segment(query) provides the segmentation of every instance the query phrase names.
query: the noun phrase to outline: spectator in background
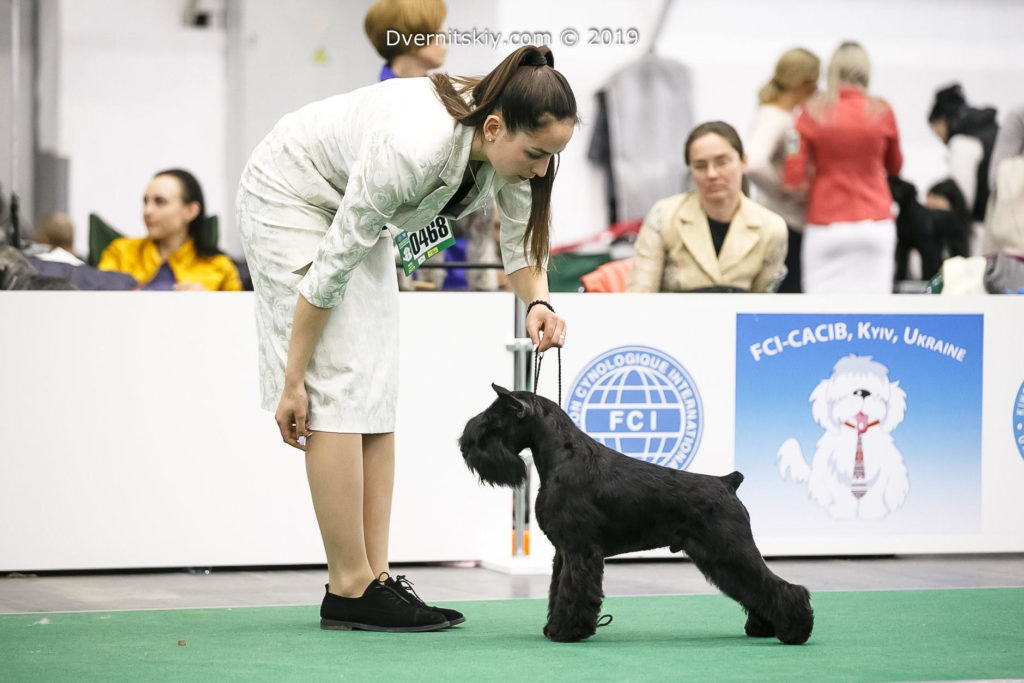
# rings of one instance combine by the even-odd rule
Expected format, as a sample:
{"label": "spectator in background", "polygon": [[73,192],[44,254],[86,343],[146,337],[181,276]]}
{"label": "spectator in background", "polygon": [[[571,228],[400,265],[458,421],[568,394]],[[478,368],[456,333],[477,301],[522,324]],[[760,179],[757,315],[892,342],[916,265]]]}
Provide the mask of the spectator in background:
{"label": "spectator in background", "polygon": [[[947,259],[942,266],[941,276],[930,283],[931,291],[940,291],[944,294],[1024,293],[1024,107],[1017,107],[1010,112],[997,134],[992,153],[988,179],[990,192],[986,208],[983,241],[980,255]],[[932,195],[934,188],[929,191],[928,203],[941,205],[942,198]],[[956,188],[956,182],[947,179],[946,184]]]}
{"label": "spectator in background", "polygon": [[788,229],[787,274],[779,288],[780,292],[793,293],[801,291],[800,278],[801,241],[806,211],[806,198],[803,193],[787,190],[783,184],[783,169],[786,156],[786,141],[794,135],[793,127],[796,119],[796,109],[816,92],[820,71],[820,59],[804,48],[794,48],[784,53],[777,62],[773,77],[758,93],[759,106],[752,131],[747,141],[749,164],[747,175],[757,189],[756,199],[760,204],[784,217]]}
{"label": "spectator in background", "polygon": [[[489,207],[471,213],[453,222],[452,227],[458,244],[461,238],[464,245],[464,258],[468,263],[485,264],[500,264],[501,259],[499,246],[500,234],[500,217],[496,203],[492,202]],[[461,288],[471,291],[497,291],[510,289],[507,279],[500,268],[474,268],[461,271]],[[447,270],[448,275],[442,285],[443,290],[459,288],[459,281],[451,282],[453,271]],[[445,255],[454,249],[445,250]]]}
{"label": "spectator in background", "polygon": [[786,160],[784,176],[785,185],[794,189],[809,185],[807,221],[803,236],[802,287],[806,293],[892,293],[895,273],[896,229],[891,210],[892,200],[886,174],[898,175],[903,163],[894,113],[886,101],[867,95],[871,67],[865,50],[857,43],[845,42],[834,52],[827,73],[827,92],[808,101],[795,126],[800,138]]}
{"label": "spectator in background", "polygon": [[998,253],[1012,254],[1020,260],[1024,260],[1024,105],[1010,111],[998,133],[992,155],[990,174],[990,201],[987,207],[983,248],[983,255]]}
{"label": "spectator in background", "polygon": [[39,253],[34,254],[35,257],[45,261],[65,263],[75,266],[85,265],[73,252],[74,229],[70,218],[64,212],[52,212],[43,216],[35,226],[35,242],[39,245],[44,245],[49,248]]}
{"label": "spectator in background", "polygon": [[398,77],[422,77],[430,70],[442,67],[447,53],[447,43],[442,33],[447,10],[443,0],[378,0],[368,10],[364,20],[364,31],[380,56],[385,60],[378,80],[382,81]]}
{"label": "spectator in background", "polygon": [[237,269],[232,261],[218,249],[206,227],[206,211],[202,190],[197,180],[187,170],[171,169],[157,173],[145,191],[143,216],[148,236],[143,238],[119,238],[110,243],[102,254],[98,267],[103,270],[111,270],[131,274],[141,285],[141,289],[187,291],[239,291],[242,287]]}
{"label": "spectator in background", "polygon": [[1024,155],[1024,106],[1019,106],[1010,111],[997,134],[991,157],[989,171],[989,187],[992,193],[996,191],[996,182],[998,167],[1001,162],[1009,158]]}
{"label": "spectator in background", "polygon": [[638,234],[626,288],[627,292],[679,292],[701,290],[723,291],[740,290],[757,292],[774,291],[785,276],[787,233],[784,219],[745,197],[741,188],[748,161],[735,128],[724,122],[716,121],[698,125],[689,135],[684,147],[684,159],[691,170],[697,187],[696,191],[680,194],[658,201],[648,213]]}
{"label": "spectator in background", "polygon": [[931,128],[939,139],[947,145],[950,176],[957,184],[971,210],[971,215],[977,226],[970,247],[970,254],[980,253],[980,224],[984,221],[989,192],[989,169],[998,128],[995,108],[980,109],[968,106],[959,83],[955,83],[938,91],[928,118]]}

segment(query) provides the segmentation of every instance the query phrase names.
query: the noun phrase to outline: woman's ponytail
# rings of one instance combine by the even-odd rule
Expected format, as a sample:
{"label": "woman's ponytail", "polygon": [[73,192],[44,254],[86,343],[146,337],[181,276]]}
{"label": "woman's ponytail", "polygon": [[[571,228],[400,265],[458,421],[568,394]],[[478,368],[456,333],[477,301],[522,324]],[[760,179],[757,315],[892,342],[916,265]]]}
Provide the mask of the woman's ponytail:
{"label": "woman's ponytail", "polygon": [[[460,123],[478,130],[489,115],[499,113],[509,134],[513,135],[520,131],[532,132],[554,121],[570,120],[575,124],[578,120],[576,99],[564,75],[554,69],[554,57],[549,47],[529,45],[519,48],[506,57],[498,66],[482,78],[451,77],[446,74],[433,74],[431,79],[437,94],[451,116]],[[557,159],[553,159],[545,176],[531,179],[531,212],[525,237],[524,250],[528,246],[528,254],[538,266],[546,260],[548,253],[550,204],[552,185],[557,168]]]}

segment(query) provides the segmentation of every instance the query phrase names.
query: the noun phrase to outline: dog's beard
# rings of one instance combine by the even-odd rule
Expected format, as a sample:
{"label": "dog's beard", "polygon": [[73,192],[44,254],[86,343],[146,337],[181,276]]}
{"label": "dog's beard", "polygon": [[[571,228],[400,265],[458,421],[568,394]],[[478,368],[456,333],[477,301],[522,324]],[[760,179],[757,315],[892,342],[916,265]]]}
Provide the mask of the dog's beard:
{"label": "dog's beard", "polygon": [[492,485],[514,487],[525,482],[527,474],[526,464],[518,454],[511,451],[502,440],[488,433],[487,425],[472,419],[459,440],[459,446],[467,466],[480,477],[481,481]]}
{"label": "dog's beard", "polygon": [[503,444],[493,443],[486,447],[476,447],[463,453],[467,466],[478,475],[483,482],[494,485],[512,487],[518,486],[525,482],[526,476],[526,465],[522,458],[508,450]]}

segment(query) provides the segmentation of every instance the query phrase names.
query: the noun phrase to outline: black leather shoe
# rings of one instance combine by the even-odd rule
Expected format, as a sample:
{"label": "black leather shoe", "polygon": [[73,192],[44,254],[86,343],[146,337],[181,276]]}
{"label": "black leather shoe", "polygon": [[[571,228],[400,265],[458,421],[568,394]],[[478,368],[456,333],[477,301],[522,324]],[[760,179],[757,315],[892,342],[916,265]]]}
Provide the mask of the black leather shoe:
{"label": "black leather shoe", "polygon": [[326,592],[320,610],[322,630],[358,630],[392,632],[419,632],[440,630],[449,627],[449,622],[441,613],[418,605],[405,598],[402,593],[379,578],[372,580],[360,598],[347,598]]}
{"label": "black leather shoe", "polygon": [[407,579],[404,575],[399,575],[393,578],[389,576],[385,582],[390,587],[400,592],[405,599],[416,605],[442,614],[452,627],[465,621],[465,616],[456,610],[445,608],[428,606],[416,593],[412,587],[412,582]]}

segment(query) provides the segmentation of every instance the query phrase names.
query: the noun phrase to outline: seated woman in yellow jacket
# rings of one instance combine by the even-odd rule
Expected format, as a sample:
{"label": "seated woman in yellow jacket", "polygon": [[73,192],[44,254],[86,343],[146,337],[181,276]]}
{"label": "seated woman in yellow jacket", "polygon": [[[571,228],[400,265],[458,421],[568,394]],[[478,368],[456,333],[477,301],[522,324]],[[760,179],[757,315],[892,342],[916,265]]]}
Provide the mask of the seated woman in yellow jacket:
{"label": "seated woman in yellow jacket", "polygon": [[218,250],[205,229],[205,205],[200,184],[189,172],[178,169],[171,169],[157,173],[148,186],[144,198],[143,216],[149,236],[142,238],[118,238],[104,250],[98,265],[100,269],[124,272],[133,276],[140,284],[140,289],[153,290],[199,291],[238,291],[242,289],[239,274],[233,262]]}
{"label": "seated woman in yellow jacket", "polygon": [[679,292],[711,289],[740,290],[756,292],[775,291],[784,277],[788,237],[786,224],[783,218],[745,197],[742,188],[747,162],[739,136],[733,127],[721,120],[698,125],[685,142],[684,157],[693,175],[697,190],[660,200],[649,211],[638,234],[626,292]]}

